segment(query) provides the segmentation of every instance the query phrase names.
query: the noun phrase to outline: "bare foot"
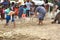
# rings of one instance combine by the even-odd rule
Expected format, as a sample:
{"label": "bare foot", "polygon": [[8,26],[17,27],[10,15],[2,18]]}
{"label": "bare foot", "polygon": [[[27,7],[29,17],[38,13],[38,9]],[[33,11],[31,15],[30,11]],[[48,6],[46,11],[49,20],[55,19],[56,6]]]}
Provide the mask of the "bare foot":
{"label": "bare foot", "polygon": [[37,24],[40,25],[40,23]]}
{"label": "bare foot", "polygon": [[52,23],[51,21],[52,24],[57,23],[53,21]]}
{"label": "bare foot", "polygon": [[4,28],[9,25],[7,23],[6,25],[5,23]]}

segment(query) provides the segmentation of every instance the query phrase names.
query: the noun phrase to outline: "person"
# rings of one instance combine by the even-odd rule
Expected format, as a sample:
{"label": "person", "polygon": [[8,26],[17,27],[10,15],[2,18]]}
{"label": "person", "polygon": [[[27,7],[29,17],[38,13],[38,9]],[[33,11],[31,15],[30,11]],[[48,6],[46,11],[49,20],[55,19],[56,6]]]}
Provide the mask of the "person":
{"label": "person", "polygon": [[[0,2],[0,13],[1,15],[2,16],[2,11],[3,13],[2,8],[2,4]],[[3,18],[1,17],[1,19]]]}
{"label": "person", "polygon": [[30,10],[30,16],[32,17],[34,15],[35,9],[35,3],[34,2],[30,2],[32,3]]}
{"label": "person", "polygon": [[12,21],[14,25],[15,28],[15,25],[14,14],[16,12],[12,11],[11,10],[8,6],[6,10],[5,8],[6,18],[6,22],[5,26],[7,26],[11,18],[12,15]]}
{"label": "person", "polygon": [[5,8],[3,7],[2,6],[1,18],[1,20],[5,19],[5,11],[4,13]]}
{"label": "person", "polygon": [[56,12],[58,8],[60,11],[60,1],[58,0],[54,0],[55,2],[54,1],[54,6],[52,12],[51,11],[52,17],[52,19],[54,19],[56,15],[55,16],[55,12]]}
{"label": "person", "polygon": [[11,10],[14,11],[15,3],[13,1],[11,5]]}
{"label": "person", "polygon": [[39,25],[44,23],[43,22],[46,12],[46,9],[42,6],[44,5],[40,6],[39,5],[36,9],[35,14],[36,17],[37,15],[37,11],[39,14],[38,15],[39,21],[38,25],[39,23]]}
{"label": "person", "polygon": [[58,20],[58,24],[60,24],[60,11],[56,16],[54,20],[53,22],[52,20],[52,24],[56,23]]}
{"label": "person", "polygon": [[31,4],[30,0],[26,0],[25,5],[26,5],[28,10],[27,11],[26,16],[29,17],[29,14],[32,3]]}
{"label": "person", "polygon": [[19,9],[18,18],[21,18],[23,13],[23,7],[20,3]]}
{"label": "person", "polygon": [[4,7],[5,8],[9,5],[10,7],[10,2],[6,0],[4,0],[2,3],[2,4]]}
{"label": "person", "polygon": [[44,0],[45,3],[48,3],[48,0]]}
{"label": "person", "polygon": [[44,0],[44,3],[47,13],[49,8],[48,0]]}
{"label": "person", "polygon": [[22,18],[24,18],[25,20],[26,16],[27,6],[25,5],[24,4],[23,11]]}
{"label": "person", "polygon": [[19,8],[16,4],[14,8],[15,14],[16,18],[17,17],[19,12]]}

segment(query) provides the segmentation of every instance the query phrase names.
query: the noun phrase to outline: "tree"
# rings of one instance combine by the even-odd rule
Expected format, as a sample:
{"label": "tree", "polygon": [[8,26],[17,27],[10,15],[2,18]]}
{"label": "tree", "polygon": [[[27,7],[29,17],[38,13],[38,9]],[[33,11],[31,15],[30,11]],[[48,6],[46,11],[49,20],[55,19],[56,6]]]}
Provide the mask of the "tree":
{"label": "tree", "polygon": [[48,0],[48,2],[53,2],[53,0]]}

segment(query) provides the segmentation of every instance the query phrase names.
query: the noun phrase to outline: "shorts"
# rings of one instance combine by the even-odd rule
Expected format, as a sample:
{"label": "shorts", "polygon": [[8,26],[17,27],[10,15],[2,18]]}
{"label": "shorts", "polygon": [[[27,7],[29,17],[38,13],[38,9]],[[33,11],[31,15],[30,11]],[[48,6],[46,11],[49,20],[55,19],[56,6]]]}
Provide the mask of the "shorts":
{"label": "shorts", "polygon": [[39,20],[44,20],[45,15],[41,14],[38,15]]}
{"label": "shorts", "polygon": [[6,18],[6,23],[8,23],[11,18],[10,15],[7,15]]}
{"label": "shorts", "polygon": [[[11,16],[9,15],[7,15],[6,18],[6,23],[10,23],[9,22],[11,18]],[[14,21],[14,16],[12,16],[12,19],[11,21],[14,22],[15,20]]]}

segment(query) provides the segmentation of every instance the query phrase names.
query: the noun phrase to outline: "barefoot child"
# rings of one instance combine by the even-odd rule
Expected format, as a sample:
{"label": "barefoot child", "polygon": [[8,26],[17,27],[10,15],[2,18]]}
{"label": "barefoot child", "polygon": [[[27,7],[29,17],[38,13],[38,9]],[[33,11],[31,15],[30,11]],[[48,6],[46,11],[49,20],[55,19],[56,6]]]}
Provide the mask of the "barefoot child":
{"label": "barefoot child", "polygon": [[[38,22],[39,25],[44,23],[43,22],[46,12],[46,10],[43,6],[39,6],[37,7],[35,12],[37,13],[38,11],[39,14],[38,16],[39,20],[39,24]],[[35,15],[37,15],[36,13]]]}
{"label": "barefoot child", "polygon": [[15,12],[10,10],[10,8],[8,8],[5,10],[6,16],[6,22],[5,26],[7,26],[11,18],[12,15],[12,21],[14,25],[15,28],[15,24],[14,15]]}

